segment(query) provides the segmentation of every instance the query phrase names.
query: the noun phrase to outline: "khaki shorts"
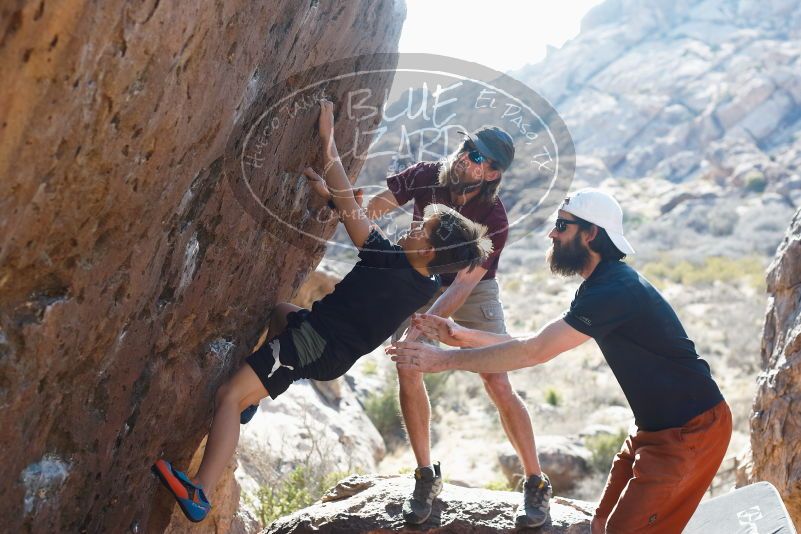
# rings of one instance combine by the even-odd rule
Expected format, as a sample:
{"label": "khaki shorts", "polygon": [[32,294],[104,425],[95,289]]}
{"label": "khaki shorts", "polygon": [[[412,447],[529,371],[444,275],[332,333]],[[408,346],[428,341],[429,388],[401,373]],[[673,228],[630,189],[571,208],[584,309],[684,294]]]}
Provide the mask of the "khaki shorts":
{"label": "khaki shorts", "polygon": [[[499,287],[497,279],[481,280],[475,287],[464,303],[451,317],[457,323],[468,328],[499,334],[506,333],[502,304],[499,297]],[[411,321],[407,318],[392,336],[391,341],[396,341],[400,339]],[[443,287],[438,292],[427,304],[418,310],[419,313],[427,312],[434,303],[447,288]]]}

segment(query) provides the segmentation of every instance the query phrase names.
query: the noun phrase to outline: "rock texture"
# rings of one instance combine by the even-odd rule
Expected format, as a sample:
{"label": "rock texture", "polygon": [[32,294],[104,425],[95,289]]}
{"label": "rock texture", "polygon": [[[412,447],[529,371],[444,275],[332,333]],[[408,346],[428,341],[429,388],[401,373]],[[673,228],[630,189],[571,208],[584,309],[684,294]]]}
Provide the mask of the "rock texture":
{"label": "rock texture", "polygon": [[751,452],[752,458],[750,481],[767,480],[777,487],[795,523],[801,525],[801,414],[801,331],[801,209],[796,214],[770,268],[767,280],[770,297],[765,323],[762,350],[763,370],[758,379],[758,391],[751,420]]}
{"label": "rock texture", "polygon": [[[445,484],[441,495],[435,500],[431,517],[419,527],[405,528],[401,512],[403,501],[413,488],[413,479],[409,477],[354,476],[342,481],[316,504],[272,523],[262,534],[291,534],[313,531],[323,533],[378,533],[401,532],[458,533],[484,534],[506,532],[514,528],[514,512],[521,497],[519,493],[467,488]],[[588,533],[594,504],[557,497],[551,503],[551,521],[536,531],[543,534],[567,533],[571,534]]]}
{"label": "rock texture", "polygon": [[[0,449],[0,514],[10,532],[160,532],[166,527],[174,506],[147,469],[160,454],[187,466],[207,430],[215,388],[254,346],[274,302],[289,299],[323,254],[324,245],[308,236],[331,234],[334,223],[318,223],[307,215],[308,191],[294,173],[302,163],[319,161],[313,110],[295,114],[274,135],[271,151],[252,186],[265,202],[306,231],[307,237],[273,220],[256,220],[237,196],[237,166],[247,128],[277,97],[270,88],[291,75],[289,86],[355,70],[348,62],[324,66],[332,60],[396,48],[404,9],[393,0],[374,2],[293,1],[167,2],[41,2],[14,0],[0,9],[0,205]],[[392,57],[382,56],[366,60],[360,67],[392,67]],[[326,88],[335,99],[350,88],[347,78]],[[372,87],[381,94],[392,76],[376,76]],[[347,156],[343,162],[354,177],[360,163]],[[342,139],[344,154],[352,141]]]}
{"label": "rock texture", "polygon": [[320,475],[331,473],[375,472],[378,463],[386,453],[384,441],[364,411],[352,387],[347,380],[339,379],[336,396],[326,389],[327,396],[319,391],[321,385],[329,382],[299,381],[276,400],[268,399],[263,400],[259,411],[251,422],[242,429],[238,451],[240,468],[235,474],[245,490],[255,493],[259,485],[273,485],[295,467],[301,466]]}
{"label": "rock texture", "polygon": [[[548,476],[551,481],[555,494],[563,494],[573,489],[583,480],[591,475],[590,461],[591,453],[580,440],[566,436],[543,435],[536,437],[537,454],[542,469]],[[510,444],[504,444],[498,452],[498,459],[502,472],[512,487],[516,487],[520,482],[524,471],[518,456]]]}

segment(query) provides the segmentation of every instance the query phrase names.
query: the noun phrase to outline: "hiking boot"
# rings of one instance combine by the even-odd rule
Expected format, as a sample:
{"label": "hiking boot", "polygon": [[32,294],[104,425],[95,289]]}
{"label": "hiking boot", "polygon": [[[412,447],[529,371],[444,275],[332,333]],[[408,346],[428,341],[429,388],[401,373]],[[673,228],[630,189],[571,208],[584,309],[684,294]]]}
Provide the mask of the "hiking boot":
{"label": "hiking boot", "polygon": [[440,470],[440,462],[433,463],[433,469],[429,467],[417,468],[414,473],[415,479],[415,485],[413,493],[404,503],[403,508],[403,516],[406,523],[413,524],[421,524],[427,520],[431,513],[433,500],[441,492],[443,483]]}
{"label": "hiking boot", "polygon": [[172,467],[170,463],[160,458],[151,468],[151,471],[156,474],[162,483],[173,495],[186,517],[193,522],[201,522],[212,508],[201,487],[192,482],[186,474]]}
{"label": "hiking boot", "polygon": [[259,405],[255,404],[249,406],[243,410],[240,414],[240,424],[244,425],[245,424],[249,423],[257,412]]}
{"label": "hiking boot", "polygon": [[552,487],[547,475],[543,473],[541,477],[536,475],[531,475],[525,482],[523,488],[523,502],[518,508],[516,514],[516,527],[537,527],[543,525],[549,518],[549,500],[553,497]]}

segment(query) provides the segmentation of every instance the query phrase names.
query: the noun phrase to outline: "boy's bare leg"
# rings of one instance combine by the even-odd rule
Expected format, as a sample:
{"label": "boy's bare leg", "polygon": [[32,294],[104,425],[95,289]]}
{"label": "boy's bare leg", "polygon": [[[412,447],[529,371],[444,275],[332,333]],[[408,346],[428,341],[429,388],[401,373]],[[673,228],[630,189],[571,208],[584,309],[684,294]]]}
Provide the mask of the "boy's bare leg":
{"label": "boy's bare leg", "polygon": [[238,442],[240,427],[240,414],[243,409],[252,404],[256,404],[269,394],[256,374],[250,366],[245,363],[232,378],[218,389],[215,401],[215,411],[202,462],[195,478],[196,482],[203,486],[207,491],[212,491],[235,451]]}
{"label": "boy's bare leg", "polygon": [[423,374],[419,372],[398,369],[399,387],[399,397],[402,415],[412,449],[419,467],[432,465],[430,453],[430,424],[431,410],[429,400],[423,379]]}
{"label": "boy's bare leg", "polygon": [[286,318],[289,313],[302,309],[301,307],[288,303],[283,302],[276,305],[271,315],[268,331],[268,340],[271,340],[278,336],[287,327],[287,320]]}

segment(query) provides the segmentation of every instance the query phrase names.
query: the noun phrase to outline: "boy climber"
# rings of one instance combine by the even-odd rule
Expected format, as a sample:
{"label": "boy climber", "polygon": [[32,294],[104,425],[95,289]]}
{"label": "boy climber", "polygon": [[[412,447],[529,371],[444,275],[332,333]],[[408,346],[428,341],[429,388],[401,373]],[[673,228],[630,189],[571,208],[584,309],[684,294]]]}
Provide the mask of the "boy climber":
{"label": "boy climber", "polygon": [[319,132],[324,148],[323,179],[308,168],[305,173],[318,193],[330,195],[352,241],[360,250],[358,263],[330,294],[313,304],[311,311],[284,303],[277,305],[270,320],[268,342],[247,358],[247,362],[216,392],[214,416],[202,462],[193,480],[161,458],[151,468],[175,498],[186,516],[193,522],[204,520],[211,506],[203,488],[213,488],[235,451],[239,436],[240,412],[268,396],[274,399],[285,391],[293,381],[304,378],[331,380],[344,375],[359,357],[372,351],[391,335],[405,319],[431,299],[440,285],[438,274],[474,268],[485,260],[491,246],[484,227],[441,205],[429,205],[423,221],[412,224],[410,230],[394,245],[371,223],[357,201],[341,163],[335,143],[333,103],[322,99],[319,121]]}

